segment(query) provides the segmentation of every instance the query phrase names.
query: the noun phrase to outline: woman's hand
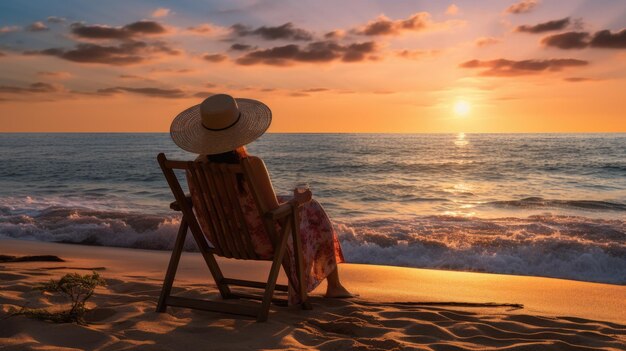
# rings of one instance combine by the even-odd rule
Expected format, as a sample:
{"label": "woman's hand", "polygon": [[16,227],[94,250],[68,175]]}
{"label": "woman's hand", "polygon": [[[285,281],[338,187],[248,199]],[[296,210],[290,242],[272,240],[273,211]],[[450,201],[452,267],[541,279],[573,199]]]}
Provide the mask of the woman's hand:
{"label": "woman's hand", "polygon": [[312,193],[310,189],[307,189],[303,192],[301,192],[296,189],[295,191],[294,189],[294,199],[298,204],[302,204],[308,202],[312,199]]}

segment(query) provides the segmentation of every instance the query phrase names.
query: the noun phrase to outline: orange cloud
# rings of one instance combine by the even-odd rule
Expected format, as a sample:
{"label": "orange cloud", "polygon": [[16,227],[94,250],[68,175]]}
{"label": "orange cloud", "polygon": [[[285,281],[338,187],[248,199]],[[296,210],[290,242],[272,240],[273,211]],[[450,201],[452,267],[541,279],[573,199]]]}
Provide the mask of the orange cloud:
{"label": "orange cloud", "polygon": [[539,4],[539,0],[523,0],[510,6],[504,11],[507,13],[514,14],[518,14],[527,13],[531,11]]}
{"label": "orange cloud", "polygon": [[31,24],[25,28],[27,31],[34,32],[48,31],[49,29],[43,22],[39,21],[38,21]]}
{"label": "orange cloud", "polygon": [[445,13],[448,15],[454,15],[458,14],[459,10],[459,7],[454,4],[452,4],[448,6]]}
{"label": "orange cloud", "polygon": [[171,10],[167,8],[158,8],[152,12],[151,16],[155,18],[160,18],[168,16],[170,14]]}
{"label": "orange cloud", "polygon": [[17,31],[21,28],[17,26],[5,26],[0,28],[0,34],[9,33]]}
{"label": "orange cloud", "polygon": [[446,29],[458,25],[463,22],[455,21],[435,22],[431,20],[431,15],[427,12],[418,12],[420,13],[415,13],[406,19],[392,20],[386,16],[382,15],[362,26],[352,30],[353,33],[367,36],[390,35],[399,35],[404,32],[411,31],[415,32],[428,30],[431,29]]}
{"label": "orange cloud", "polygon": [[496,44],[500,42],[500,40],[496,38],[492,37],[480,37],[475,40],[475,45],[479,47],[483,47]]}

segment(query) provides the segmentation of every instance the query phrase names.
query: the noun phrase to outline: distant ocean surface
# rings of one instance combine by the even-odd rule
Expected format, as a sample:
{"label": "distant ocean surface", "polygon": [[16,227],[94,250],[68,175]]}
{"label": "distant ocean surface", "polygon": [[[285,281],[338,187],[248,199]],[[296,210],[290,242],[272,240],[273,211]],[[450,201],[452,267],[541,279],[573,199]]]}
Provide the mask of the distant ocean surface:
{"label": "distant ocean surface", "polygon": [[[315,196],[325,207],[335,223],[348,262],[555,277],[626,285],[626,134],[267,134],[249,146],[249,151],[265,160],[279,194],[288,194],[297,182],[308,182]],[[177,149],[166,133],[160,134],[0,134],[0,238],[63,242],[150,249],[166,249],[172,246],[180,218],[167,208],[173,198],[156,161],[156,155],[162,151],[171,159],[193,159],[193,155]]]}

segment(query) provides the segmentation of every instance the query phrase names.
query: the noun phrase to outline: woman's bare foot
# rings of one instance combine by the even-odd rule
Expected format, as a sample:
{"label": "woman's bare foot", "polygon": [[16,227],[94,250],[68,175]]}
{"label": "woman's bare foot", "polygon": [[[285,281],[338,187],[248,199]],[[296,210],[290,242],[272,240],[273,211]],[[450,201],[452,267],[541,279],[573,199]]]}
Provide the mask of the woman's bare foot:
{"label": "woman's bare foot", "polygon": [[324,297],[329,298],[351,298],[359,296],[356,294],[351,293],[344,287],[340,284],[337,285],[333,284],[328,284],[327,291]]}

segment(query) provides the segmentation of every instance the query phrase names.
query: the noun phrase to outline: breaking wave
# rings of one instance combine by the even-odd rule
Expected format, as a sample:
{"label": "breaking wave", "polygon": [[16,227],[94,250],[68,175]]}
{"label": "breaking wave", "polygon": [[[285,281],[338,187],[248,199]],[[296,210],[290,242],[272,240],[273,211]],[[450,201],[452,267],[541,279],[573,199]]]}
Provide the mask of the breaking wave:
{"label": "breaking wave", "polygon": [[[388,218],[335,222],[347,262],[455,270],[554,277],[626,285],[626,222],[616,219],[592,219],[584,217],[545,214],[519,218],[499,218],[489,219],[474,217],[442,216],[415,216],[411,218]],[[25,210],[7,206],[0,206],[0,237],[42,241],[163,250],[172,249],[180,221],[179,217],[174,216],[54,205]],[[189,239],[185,249],[195,251],[195,244]]]}
{"label": "breaking wave", "polygon": [[616,203],[605,201],[581,200],[562,200],[546,199],[539,197],[530,197],[519,200],[497,201],[488,202],[484,205],[490,205],[496,207],[509,207],[525,209],[559,208],[581,209],[586,210],[621,211],[626,211],[626,204]]}

